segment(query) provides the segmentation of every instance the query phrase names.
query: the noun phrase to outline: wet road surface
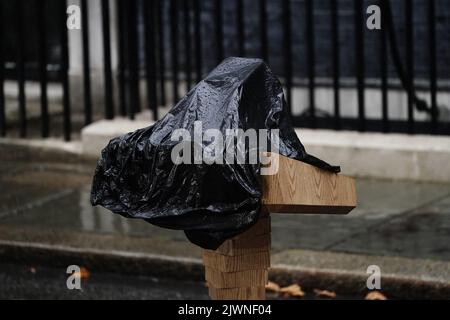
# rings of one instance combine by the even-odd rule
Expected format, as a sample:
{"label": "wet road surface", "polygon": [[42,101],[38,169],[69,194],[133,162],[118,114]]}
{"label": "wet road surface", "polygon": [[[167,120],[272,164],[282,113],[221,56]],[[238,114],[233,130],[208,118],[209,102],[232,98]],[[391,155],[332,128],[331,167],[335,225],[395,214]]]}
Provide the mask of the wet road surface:
{"label": "wet road surface", "polygon": [[184,300],[197,299],[207,299],[207,289],[203,283],[184,281],[177,281],[141,276],[122,275],[109,273],[91,273],[87,279],[81,278],[81,290],[75,289],[69,290],[66,283],[68,275],[65,268],[51,268],[47,267],[0,263],[0,299],[122,299],[145,300],[151,299],[166,300],[180,299]]}

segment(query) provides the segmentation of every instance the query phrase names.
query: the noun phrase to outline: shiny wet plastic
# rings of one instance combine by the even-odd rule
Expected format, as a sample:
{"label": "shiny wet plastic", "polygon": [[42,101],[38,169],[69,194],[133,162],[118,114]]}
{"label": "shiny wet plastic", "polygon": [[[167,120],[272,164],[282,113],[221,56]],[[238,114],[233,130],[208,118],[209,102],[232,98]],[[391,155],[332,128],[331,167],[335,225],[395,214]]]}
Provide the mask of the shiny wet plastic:
{"label": "shiny wet plastic", "polygon": [[[218,129],[225,137],[227,129],[279,129],[278,153],[337,173],[340,167],[332,166],[306,153],[290,122],[282,87],[279,81],[261,59],[227,58],[172,108],[166,116],[151,126],[113,139],[103,150],[96,169],[91,192],[91,204],[103,206],[118,214],[131,218],[138,218],[162,227],[184,230],[190,241],[204,248],[215,249],[224,241],[244,231],[256,222],[261,206],[260,163],[216,163],[178,164],[173,162],[172,150],[180,142],[172,140],[172,133],[177,129],[185,129],[189,132],[194,132],[194,123],[200,121],[204,132],[209,129]],[[211,146],[211,141],[202,141],[200,147],[202,151]]]}

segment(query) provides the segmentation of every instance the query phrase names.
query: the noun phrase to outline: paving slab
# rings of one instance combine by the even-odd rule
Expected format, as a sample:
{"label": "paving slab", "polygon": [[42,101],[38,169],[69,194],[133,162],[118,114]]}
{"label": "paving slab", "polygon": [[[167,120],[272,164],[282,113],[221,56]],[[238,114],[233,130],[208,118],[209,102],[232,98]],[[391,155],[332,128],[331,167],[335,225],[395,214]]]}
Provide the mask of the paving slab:
{"label": "paving slab", "polygon": [[349,237],[341,242],[334,245],[329,248],[334,251],[341,251],[361,253],[362,252],[372,254],[411,257],[426,257],[432,259],[450,261],[450,241],[449,237],[450,223],[450,194],[439,200],[432,202],[414,210],[395,216],[391,219],[373,227],[370,227]]}

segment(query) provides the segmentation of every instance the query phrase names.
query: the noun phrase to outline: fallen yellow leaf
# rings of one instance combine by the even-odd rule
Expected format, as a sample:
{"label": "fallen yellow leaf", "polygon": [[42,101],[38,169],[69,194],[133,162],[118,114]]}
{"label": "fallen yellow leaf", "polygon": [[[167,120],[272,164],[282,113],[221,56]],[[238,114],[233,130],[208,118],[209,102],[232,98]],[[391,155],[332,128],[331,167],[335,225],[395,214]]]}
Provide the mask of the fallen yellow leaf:
{"label": "fallen yellow leaf", "polygon": [[378,291],[372,291],[367,294],[365,298],[367,300],[387,300],[387,297],[380,292]]}
{"label": "fallen yellow leaf", "polygon": [[265,287],[266,291],[274,292],[278,292],[280,291],[280,287],[277,283],[269,281],[266,285]]}
{"label": "fallen yellow leaf", "polygon": [[314,289],[314,293],[315,293],[317,297],[330,298],[336,298],[336,293],[332,291],[324,290]]}
{"label": "fallen yellow leaf", "polygon": [[279,291],[284,297],[293,297],[300,298],[304,297],[305,293],[304,293],[301,288],[298,284],[294,284],[289,286],[281,288]]}

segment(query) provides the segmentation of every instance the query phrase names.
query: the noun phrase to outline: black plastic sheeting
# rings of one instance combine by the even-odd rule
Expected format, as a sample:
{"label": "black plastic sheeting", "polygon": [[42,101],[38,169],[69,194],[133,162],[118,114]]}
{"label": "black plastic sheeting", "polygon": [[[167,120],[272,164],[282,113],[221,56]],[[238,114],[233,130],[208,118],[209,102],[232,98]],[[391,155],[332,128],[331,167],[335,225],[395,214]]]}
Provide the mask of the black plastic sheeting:
{"label": "black plastic sheeting", "polygon": [[[340,167],[332,166],[306,153],[290,122],[281,83],[261,59],[227,58],[199,83],[160,120],[153,125],[112,139],[102,152],[94,176],[91,194],[91,205],[101,205],[115,213],[131,218],[139,218],[158,226],[184,230],[190,242],[208,249],[215,249],[226,240],[246,230],[257,221],[261,206],[260,162],[253,164],[205,164],[175,164],[171,158],[171,151],[178,142],[171,139],[172,131],[182,128],[194,133],[194,121],[202,121],[202,131],[212,128],[219,129],[225,137],[227,129],[279,129],[279,154],[305,162],[329,171],[338,172]],[[204,141],[201,145],[202,150],[212,142]]]}

